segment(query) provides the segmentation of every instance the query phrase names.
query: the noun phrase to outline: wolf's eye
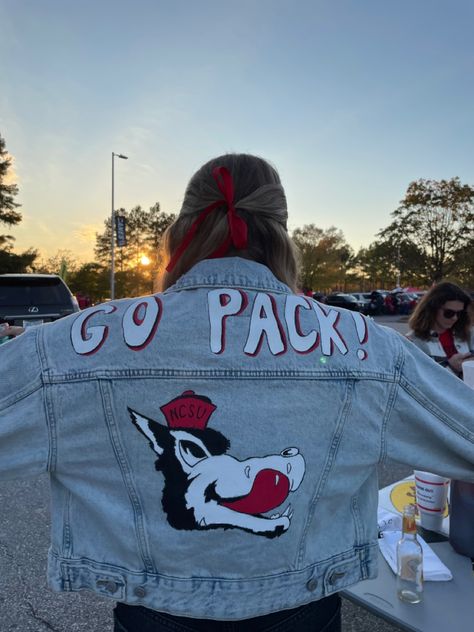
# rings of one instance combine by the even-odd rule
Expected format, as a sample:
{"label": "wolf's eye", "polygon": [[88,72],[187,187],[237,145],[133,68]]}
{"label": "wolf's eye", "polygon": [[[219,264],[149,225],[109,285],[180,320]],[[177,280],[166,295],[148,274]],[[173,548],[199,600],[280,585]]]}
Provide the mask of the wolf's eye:
{"label": "wolf's eye", "polygon": [[193,442],[184,440],[179,442],[179,448],[181,455],[183,459],[189,466],[193,466],[202,459],[207,458],[208,455],[200,446]]}
{"label": "wolf's eye", "polygon": [[180,443],[182,447],[185,452],[190,454],[197,458],[202,458],[206,456],[206,454],[202,448],[194,443],[189,441],[184,441]]}

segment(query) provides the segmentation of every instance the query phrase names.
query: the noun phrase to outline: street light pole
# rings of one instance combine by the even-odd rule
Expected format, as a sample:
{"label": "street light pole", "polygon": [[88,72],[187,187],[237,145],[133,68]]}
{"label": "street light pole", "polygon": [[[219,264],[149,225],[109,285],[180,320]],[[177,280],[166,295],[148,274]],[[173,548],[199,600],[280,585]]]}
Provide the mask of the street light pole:
{"label": "street light pole", "polygon": [[398,243],[397,246],[397,269],[398,267],[397,274],[397,278],[396,287],[399,288],[400,286],[401,280],[400,261],[400,243]]}
{"label": "street light pole", "polygon": [[110,285],[110,297],[113,301],[115,297],[115,255],[114,251],[115,241],[114,237],[115,231],[115,221],[114,198],[114,158],[117,157],[123,159],[128,159],[128,157],[122,154],[117,154],[112,151],[112,177],[111,184],[112,182],[111,201],[111,262]]}

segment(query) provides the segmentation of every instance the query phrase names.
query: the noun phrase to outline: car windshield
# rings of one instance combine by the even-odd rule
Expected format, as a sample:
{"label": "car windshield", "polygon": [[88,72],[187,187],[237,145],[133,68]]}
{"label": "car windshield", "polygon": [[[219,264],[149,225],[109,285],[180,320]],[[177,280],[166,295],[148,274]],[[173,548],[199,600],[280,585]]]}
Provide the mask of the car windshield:
{"label": "car windshield", "polygon": [[70,296],[60,278],[18,278],[0,277],[0,306],[30,306],[53,305],[71,302]]}

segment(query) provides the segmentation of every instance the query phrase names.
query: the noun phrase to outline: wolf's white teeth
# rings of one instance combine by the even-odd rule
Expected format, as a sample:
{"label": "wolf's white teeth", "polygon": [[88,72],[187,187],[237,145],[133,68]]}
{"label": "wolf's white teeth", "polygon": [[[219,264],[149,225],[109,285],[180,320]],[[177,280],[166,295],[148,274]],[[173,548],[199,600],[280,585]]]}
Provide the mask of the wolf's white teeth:
{"label": "wolf's white teeth", "polygon": [[207,524],[204,518],[202,518],[199,524],[199,526],[203,527],[207,526]]}
{"label": "wolf's white teeth", "polygon": [[294,513],[295,512],[291,511],[288,516],[289,520],[291,521],[292,518]]}
{"label": "wolf's white teeth", "polygon": [[291,468],[291,463],[288,462],[287,465],[287,472],[288,474],[291,472],[292,466]]}
{"label": "wolf's white teeth", "polygon": [[280,474],[276,474],[275,477],[275,485],[278,485],[280,476],[278,475]]}
{"label": "wolf's white teeth", "polygon": [[289,504],[285,511],[282,514],[282,518],[283,516],[288,517],[291,511],[291,504]]}
{"label": "wolf's white teeth", "polygon": [[271,514],[270,519],[274,520],[272,519],[276,519],[280,517],[280,514],[277,513],[272,515]]}
{"label": "wolf's white teeth", "polygon": [[244,470],[245,476],[248,478],[250,478],[250,466],[246,466]]}

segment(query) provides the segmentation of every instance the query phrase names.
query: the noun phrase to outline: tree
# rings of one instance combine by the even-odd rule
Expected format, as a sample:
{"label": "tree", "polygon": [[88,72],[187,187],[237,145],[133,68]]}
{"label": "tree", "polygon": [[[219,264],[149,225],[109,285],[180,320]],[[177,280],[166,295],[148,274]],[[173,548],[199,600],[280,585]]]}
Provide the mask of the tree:
{"label": "tree", "polygon": [[[5,182],[8,176],[11,166],[12,161],[5,147],[5,141],[0,134],[0,222],[9,226],[18,224],[22,218],[21,214],[16,210],[20,205],[15,202],[15,197],[18,193],[18,186],[13,183],[8,184]],[[5,239],[9,236],[0,236],[0,246],[2,246]]]}
{"label": "tree", "polygon": [[357,254],[355,260],[359,278],[362,282],[363,287],[368,280],[370,288],[391,288],[397,284],[397,279],[400,274],[400,285],[416,285],[424,282],[424,272],[426,265],[424,253],[412,242],[405,240],[399,242],[388,240],[376,240],[366,248],[361,248]]}
{"label": "tree", "polygon": [[47,259],[42,261],[37,265],[35,265],[35,271],[40,273],[53,274],[58,274],[66,282],[68,282],[68,278],[70,274],[75,272],[77,268],[77,262],[74,255],[70,250],[64,249],[59,249],[55,255],[51,256]]}
{"label": "tree", "polygon": [[[144,294],[153,291],[154,279],[163,266],[160,253],[160,244],[164,231],[175,219],[174,214],[167,214],[161,211],[158,202],[147,210],[138,205],[127,211],[121,208],[117,213],[126,217],[126,227],[127,245],[115,248],[116,291],[117,297]],[[105,227],[103,234],[96,234],[96,240],[95,253],[98,260],[103,266],[110,266],[111,221],[109,217],[104,223]],[[148,265],[144,266],[142,262],[144,256],[149,260]]]}
{"label": "tree", "polygon": [[[0,223],[9,226],[13,226],[17,224],[21,221],[22,217],[20,212],[16,210],[20,205],[15,201],[15,197],[18,193],[18,186],[14,183],[9,181],[11,174],[11,164],[12,160],[6,149],[5,141],[0,134]],[[33,263],[37,256],[37,251],[30,249],[20,254],[13,253],[13,248],[14,236],[7,234],[0,234],[0,273],[4,273],[25,272],[32,267]]]}
{"label": "tree", "polygon": [[109,271],[103,266],[96,262],[89,262],[83,264],[78,268],[70,273],[68,284],[71,290],[74,294],[81,293],[88,296],[95,303],[101,302],[108,295],[110,288],[110,278]]}
{"label": "tree", "polygon": [[301,286],[314,290],[345,289],[347,272],[352,264],[353,252],[350,246],[346,242],[342,231],[334,227],[324,230],[311,224],[294,230],[292,237],[299,249],[301,256]]}
{"label": "tree", "polygon": [[11,248],[4,249],[0,248],[0,273],[22,273],[30,271],[33,268],[33,264],[37,256],[37,252],[35,250],[29,249],[20,254],[18,254],[11,252]]}
{"label": "tree", "polygon": [[457,257],[472,240],[474,233],[474,187],[461,183],[458,177],[447,180],[426,180],[422,179],[410,183],[405,196],[400,205],[392,214],[393,222],[379,233],[382,239],[397,243],[407,241],[417,247],[424,257],[424,277],[426,282],[437,281],[455,271]]}
{"label": "tree", "polygon": [[455,270],[451,276],[452,280],[465,288],[469,288],[474,289],[474,234],[472,238],[459,252],[456,257],[456,265]]}

